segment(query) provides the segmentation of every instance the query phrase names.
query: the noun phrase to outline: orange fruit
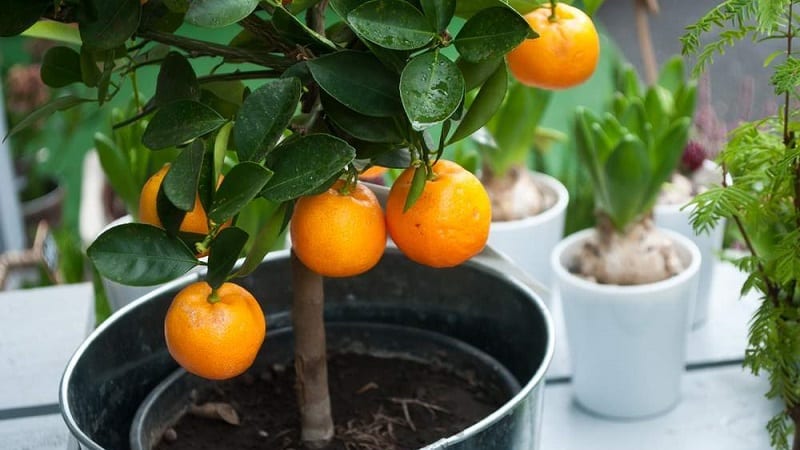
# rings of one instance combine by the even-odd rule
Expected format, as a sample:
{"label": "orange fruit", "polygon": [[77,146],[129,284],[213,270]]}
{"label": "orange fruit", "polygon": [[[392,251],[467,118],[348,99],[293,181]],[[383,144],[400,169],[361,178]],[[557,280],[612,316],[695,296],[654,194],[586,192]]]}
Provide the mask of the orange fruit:
{"label": "orange fruit", "polygon": [[510,71],[519,82],[529,86],[555,90],[573,87],[587,80],[594,72],[598,62],[600,49],[598,33],[591,19],[581,9],[562,3],[557,3],[556,8],[555,20],[550,20],[552,8],[548,5],[538,8],[524,16],[529,25],[539,34],[538,38],[525,40],[517,47],[506,55]]}
{"label": "orange fruit", "polygon": [[174,359],[189,372],[205,378],[217,380],[230,378],[241,374],[251,366],[265,337],[266,331],[266,321],[260,306],[252,294],[242,287],[232,283],[223,283],[215,293],[218,300],[213,303],[209,300],[212,293],[212,287],[207,282],[195,282],[182,290],[175,296],[167,312],[164,326],[167,348]]}
{"label": "orange fruit", "polygon": [[344,181],[339,180],[330,188],[321,194],[303,197],[297,201],[292,215],[290,232],[293,250],[299,259],[311,270],[321,275],[329,277],[346,277],[360,274],[374,267],[382,256],[386,242],[386,229],[383,211],[374,193],[361,183],[357,182],[347,193],[342,190],[345,185]]}
{"label": "orange fruit", "polygon": [[407,211],[403,212],[415,169],[410,167],[402,173],[391,188],[386,205],[387,228],[391,237],[400,250],[413,261],[436,268],[456,266],[480,252],[486,244],[491,220],[491,204],[484,186],[474,175],[454,162],[442,160],[433,165],[433,179],[427,180],[421,195]]}
{"label": "orange fruit", "polygon": [[[141,222],[164,228],[158,215],[157,208],[157,199],[159,190],[164,178],[169,170],[170,165],[166,164],[146,181],[141,191],[139,203],[139,215]],[[200,234],[205,235],[209,233],[208,220],[204,209],[201,203],[198,195],[192,210],[186,213],[180,227],[180,231]]]}
{"label": "orange fruit", "polygon": [[386,173],[388,169],[386,167],[376,166],[371,166],[366,170],[360,174],[359,173],[359,178],[363,180],[364,179],[373,179],[382,177]]}

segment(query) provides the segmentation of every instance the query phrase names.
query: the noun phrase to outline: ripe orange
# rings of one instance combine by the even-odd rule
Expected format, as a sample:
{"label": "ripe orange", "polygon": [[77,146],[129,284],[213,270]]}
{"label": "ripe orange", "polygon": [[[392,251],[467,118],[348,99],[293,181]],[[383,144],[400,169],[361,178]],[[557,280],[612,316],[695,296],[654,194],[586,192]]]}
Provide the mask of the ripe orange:
{"label": "ripe orange", "polygon": [[242,373],[251,366],[263,342],[266,332],[266,323],[264,315],[256,299],[246,290],[240,286],[232,283],[225,283],[216,290],[217,301],[213,303],[209,300],[212,293],[212,287],[205,282],[196,282],[181,290],[175,297],[167,312],[164,326],[167,348],[174,359],[189,372],[205,378],[219,380],[233,377]]}
{"label": "ripe orange", "polygon": [[[164,228],[157,212],[157,199],[159,190],[164,178],[169,170],[170,165],[167,164],[146,181],[141,191],[139,203],[139,214],[141,222],[147,223],[153,225]],[[201,203],[198,195],[192,210],[186,213],[180,227],[180,231],[200,234],[205,235],[209,233],[208,220],[204,209]]]}
{"label": "ripe orange", "polygon": [[535,39],[527,39],[507,55],[509,69],[518,81],[529,86],[555,90],[573,87],[587,80],[594,72],[598,62],[600,49],[598,34],[592,21],[581,9],[562,3],[557,3],[556,8],[555,20],[550,20],[552,10],[549,5],[538,8],[525,15],[525,19],[540,36]]}
{"label": "ripe orange", "polygon": [[366,170],[360,174],[359,173],[359,178],[363,180],[375,179],[380,178],[389,170],[385,167],[377,166],[371,166]]}
{"label": "ripe orange", "polygon": [[414,168],[407,168],[395,182],[389,194],[386,209],[387,227],[391,237],[401,251],[409,258],[419,263],[438,268],[456,266],[480,252],[486,244],[491,220],[491,202],[483,185],[474,175],[454,162],[441,160],[433,166],[434,179],[426,181],[421,197],[407,211],[403,211],[413,178]]}
{"label": "ripe orange", "polygon": [[344,277],[358,275],[370,269],[381,259],[386,243],[386,227],[382,209],[375,195],[364,185],[358,182],[347,192],[341,191],[346,184],[340,180],[325,192],[318,195],[303,197],[297,201],[292,217],[290,231],[293,249],[298,258],[311,270],[321,275],[331,277]]}

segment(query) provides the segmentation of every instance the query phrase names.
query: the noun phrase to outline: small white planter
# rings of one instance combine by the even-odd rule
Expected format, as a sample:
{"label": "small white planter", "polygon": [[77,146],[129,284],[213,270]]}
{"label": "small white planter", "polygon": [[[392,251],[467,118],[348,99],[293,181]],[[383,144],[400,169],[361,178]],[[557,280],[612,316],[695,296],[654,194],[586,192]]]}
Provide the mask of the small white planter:
{"label": "small white planter", "polygon": [[568,191],[560,181],[548,175],[532,172],[531,175],[539,186],[550,191],[557,199],[551,207],[537,215],[518,220],[498,222],[492,222],[488,242],[495,249],[505,254],[529,275],[549,288],[552,282],[552,273],[550,268],[549,257],[552,250],[563,236],[563,232],[567,206],[569,199]]}
{"label": "small white planter", "polygon": [[[690,207],[683,209],[683,205],[673,205],[657,204],[653,210],[653,218],[656,226],[674,231],[692,240],[697,246],[701,254],[702,261],[700,269],[697,298],[692,317],[692,327],[697,328],[707,321],[708,317],[710,304],[710,290],[713,279],[713,265],[722,246],[724,236],[725,220],[720,221],[709,233],[696,234],[691,224],[690,217],[694,208]],[[720,169],[713,161],[705,160],[701,171],[716,172]]]}
{"label": "small white planter", "polygon": [[589,229],[568,236],[555,247],[551,256],[552,268],[562,303],[573,372],[572,383],[577,401],[585,408],[597,414],[617,418],[640,418],[656,415],[672,408],[679,401],[681,377],[685,366],[687,336],[690,326],[690,316],[695,300],[701,256],[697,246],[688,239],[672,231],[663,230],[674,242],[679,256],[686,267],[681,273],[667,280],[643,285],[627,286],[597,284],[569,272],[567,268],[578,255],[582,245],[595,230]]}

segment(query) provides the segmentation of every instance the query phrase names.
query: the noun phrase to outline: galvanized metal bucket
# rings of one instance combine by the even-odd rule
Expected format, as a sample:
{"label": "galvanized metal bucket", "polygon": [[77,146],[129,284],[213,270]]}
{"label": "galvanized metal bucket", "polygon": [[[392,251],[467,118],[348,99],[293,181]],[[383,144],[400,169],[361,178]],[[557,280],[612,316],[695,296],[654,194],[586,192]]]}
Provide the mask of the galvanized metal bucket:
{"label": "galvanized metal bucket", "polygon": [[[520,270],[488,249],[484,255],[452,269],[433,269],[411,262],[395,249],[387,248],[386,254],[376,267],[364,275],[343,279],[325,279],[326,323],[334,328],[338,323],[355,322],[411,328],[440,334],[461,341],[500,363],[520,385],[519,392],[493,413],[461,432],[430,445],[425,449],[528,450],[538,448],[543,400],[544,376],[553,354],[553,329],[550,316],[535,288],[536,284],[510,276]],[[65,421],[83,449],[125,450],[129,448],[129,435],[135,413],[147,396],[178,368],[166,350],[162,328],[163,318],[174,294],[182,287],[198,279],[201,274],[194,273],[173,282],[130,304],[112,316],[83,343],[67,366],[60,388],[60,404]],[[240,281],[262,302],[272,332],[289,326],[288,312],[291,299],[288,251],[270,255],[252,275]],[[404,351],[414,352],[413,345]]]}

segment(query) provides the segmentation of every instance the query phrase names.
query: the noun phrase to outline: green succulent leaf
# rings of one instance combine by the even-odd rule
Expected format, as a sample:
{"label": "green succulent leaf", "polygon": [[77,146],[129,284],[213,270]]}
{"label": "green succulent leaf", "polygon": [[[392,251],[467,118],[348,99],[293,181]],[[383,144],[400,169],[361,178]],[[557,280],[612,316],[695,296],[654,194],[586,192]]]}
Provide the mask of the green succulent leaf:
{"label": "green succulent leaf", "polygon": [[[575,135],[578,153],[580,159],[582,164],[587,170],[594,186],[595,197],[599,206],[607,204],[607,189],[604,176],[603,165],[598,155],[598,150],[600,146],[605,144],[598,143],[592,126],[598,123],[597,117],[589,110],[583,107],[579,107],[576,111],[575,126]],[[611,150],[606,147],[603,151],[608,152]]]}
{"label": "green succulent leaf", "polygon": [[158,150],[180,145],[214,131],[227,121],[211,108],[199,102],[188,100],[181,100],[163,106],[159,109],[150,121],[142,137],[143,144],[152,150]]}
{"label": "green succulent leaf", "polygon": [[267,164],[275,173],[260,194],[272,202],[282,202],[294,199],[319,189],[343,171],[344,167],[355,158],[355,149],[346,142],[333,136],[324,134],[312,134],[282,143],[268,157]]}
{"label": "green succulent leaf", "polygon": [[172,164],[163,181],[162,187],[168,199],[174,206],[183,211],[189,211],[193,209],[196,201],[198,184],[205,153],[205,143],[201,140],[195,140],[192,144],[185,148],[178,156]]}
{"label": "green succulent leaf", "polygon": [[372,56],[367,53],[352,51],[341,51],[310,60],[307,64],[314,79],[325,92],[349,108],[364,115],[376,117],[390,117],[403,110],[397,88],[398,82],[398,77]]}
{"label": "green succulent leaf", "polygon": [[456,0],[421,0],[420,2],[422,10],[435,30],[440,33],[446,30],[455,12],[456,4]]}
{"label": "green succulent leaf", "polygon": [[483,10],[471,17],[465,24],[454,40],[454,44],[462,57],[466,60],[475,63],[488,60],[495,60],[501,57],[516,47],[533,32],[524,18],[512,9],[505,7],[496,7]]}
{"label": "green succulent leaf", "polygon": [[626,135],[611,153],[603,168],[608,191],[608,213],[615,226],[621,230],[643,213],[641,209],[645,192],[641,187],[646,185],[651,171],[650,160],[643,142],[633,135]]}
{"label": "green succulent leaf", "polygon": [[189,3],[189,7],[186,12],[185,21],[193,25],[208,28],[220,28],[233,24],[246,17],[255,10],[260,0],[193,0]]}
{"label": "green succulent leaf", "polygon": [[79,53],[69,47],[57,46],[49,49],[44,55],[40,70],[42,82],[51,87],[58,88],[83,81],[81,66],[81,58]]}
{"label": "green succulent leaf", "polygon": [[400,84],[400,93],[404,109],[412,125],[415,130],[424,130],[447,119],[456,111],[464,96],[464,80],[461,72],[455,64],[442,54],[437,51],[424,53],[412,59],[408,64],[401,75]]}
{"label": "green succulent leaf", "polygon": [[154,285],[172,280],[185,273],[198,264],[193,251],[177,238],[169,235],[164,230],[147,224],[131,223],[112,228],[101,234],[87,249],[87,254],[101,275],[113,281],[124,284],[138,286]]}
{"label": "green succulent leaf", "polygon": [[111,50],[123,45],[135,32],[138,28],[141,16],[140,0],[89,0],[82,3],[79,13],[79,31],[83,43],[97,50]]}
{"label": "green succulent leaf", "polygon": [[[123,200],[126,205],[137,205],[139,200],[140,193],[139,184],[122,149],[117,146],[114,141],[107,136],[101,133],[95,133],[94,138],[94,146],[104,171],[108,175],[106,179],[113,189]],[[135,212],[132,213],[136,216]]]}
{"label": "green succulent leaf", "polygon": [[682,57],[676,55],[664,62],[660,71],[657,84],[670,92],[677,92],[685,83],[686,76],[683,59]]}
{"label": "green succulent leaf", "polygon": [[358,35],[382,47],[395,50],[413,50],[421,48],[431,42],[436,35],[434,30],[422,12],[406,1],[400,0],[371,0],[350,11],[347,16],[348,22]]}
{"label": "green succulent leaf", "polygon": [[297,77],[270,79],[246,98],[239,111],[233,130],[234,139],[239,158],[243,161],[260,161],[272,150],[289,124],[294,113],[302,93],[302,87]]}
{"label": "green succulent leaf", "polygon": [[209,251],[208,270],[206,277],[206,282],[214,289],[218,288],[227,280],[243,249],[249,237],[248,233],[241,229],[236,227],[229,227],[220,231],[211,242]]}
{"label": "green succulent leaf", "polygon": [[502,104],[506,94],[508,86],[508,76],[505,64],[501,64],[490,77],[486,80],[453,134],[450,138],[448,144],[458,141],[472,134],[486,124],[495,114],[499,109]]}
{"label": "green succulent leaf", "polygon": [[258,164],[251,162],[241,162],[232,168],[225,177],[215,194],[208,212],[209,219],[218,224],[222,223],[239,213],[239,211],[258,195],[274,175],[272,171]]}
{"label": "green succulent leaf", "polygon": [[646,188],[645,203],[644,207],[649,208],[655,202],[663,184],[669,180],[671,175],[676,169],[688,141],[689,130],[691,122],[690,117],[682,117],[674,122],[656,142],[652,145],[651,164],[651,175],[649,179],[649,184]]}

